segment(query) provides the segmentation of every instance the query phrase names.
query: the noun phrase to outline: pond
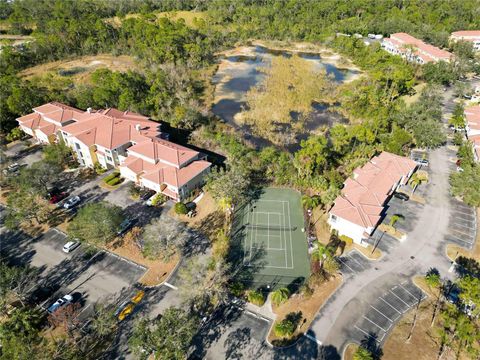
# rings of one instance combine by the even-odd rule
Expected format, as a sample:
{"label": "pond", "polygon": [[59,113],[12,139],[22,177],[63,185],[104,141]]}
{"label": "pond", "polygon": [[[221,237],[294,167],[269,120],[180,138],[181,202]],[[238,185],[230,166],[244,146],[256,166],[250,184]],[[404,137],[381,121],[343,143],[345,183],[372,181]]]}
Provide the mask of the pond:
{"label": "pond", "polygon": [[[258,69],[270,66],[271,59],[276,56],[283,56],[290,57],[293,53],[286,50],[274,50],[259,46],[243,47],[233,55],[226,55],[222,58],[217,72],[213,78],[213,82],[216,86],[215,99],[212,110],[215,114],[241,132],[247,140],[257,147],[262,147],[272,145],[269,141],[252,135],[249,126],[242,124],[237,116],[245,106],[246,93],[253,87],[262,82],[266,75]],[[344,123],[348,122],[337,113],[330,110],[328,106],[316,103],[310,116],[305,125],[305,133],[299,135],[296,142],[288,146],[288,150],[294,151],[299,148],[299,140],[307,138],[309,134],[324,126],[331,126],[335,123]],[[339,83],[351,80],[358,76],[359,72],[355,70],[338,68],[330,59],[321,57],[320,53],[294,52],[302,58],[313,63],[315,68],[319,70],[324,69],[334,82]]]}

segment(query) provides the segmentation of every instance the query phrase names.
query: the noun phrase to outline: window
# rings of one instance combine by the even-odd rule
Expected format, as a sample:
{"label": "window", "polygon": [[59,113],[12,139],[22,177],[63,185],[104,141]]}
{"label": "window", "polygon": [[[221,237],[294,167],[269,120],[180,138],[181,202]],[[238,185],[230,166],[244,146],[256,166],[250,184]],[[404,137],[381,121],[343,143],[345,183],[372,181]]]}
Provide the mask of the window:
{"label": "window", "polygon": [[331,217],[331,222],[336,222],[337,220],[337,216],[332,214]]}
{"label": "window", "polygon": [[75,143],[76,149],[79,150],[80,150],[80,145],[77,143]]}
{"label": "window", "polygon": [[107,160],[111,162],[114,160],[109,156],[107,156]]}

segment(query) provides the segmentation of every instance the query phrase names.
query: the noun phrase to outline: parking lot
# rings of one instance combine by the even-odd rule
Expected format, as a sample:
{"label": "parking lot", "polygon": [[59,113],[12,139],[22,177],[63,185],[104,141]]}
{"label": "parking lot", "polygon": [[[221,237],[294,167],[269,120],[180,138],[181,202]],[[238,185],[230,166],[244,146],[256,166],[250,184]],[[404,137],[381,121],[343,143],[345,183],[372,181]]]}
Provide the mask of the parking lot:
{"label": "parking lot", "polygon": [[33,292],[40,288],[46,288],[50,291],[41,301],[40,305],[47,307],[59,297],[69,293],[76,293],[81,294],[82,313],[96,303],[104,301],[111,302],[130,293],[129,289],[145,271],[145,268],[132,263],[104,251],[89,253],[81,246],[69,254],[62,252],[62,247],[67,241],[66,235],[55,229],[51,229],[38,238],[32,238],[23,233],[2,231],[2,242],[1,255],[14,264],[35,266],[39,270],[38,279],[30,290]]}
{"label": "parking lot", "polygon": [[351,274],[355,274],[363,271],[371,267],[370,261],[357,251],[353,250],[346,254],[336,258],[339,264],[340,268],[340,272],[344,275]]}
{"label": "parking lot", "polygon": [[476,214],[475,209],[454,198],[451,198],[450,205],[452,209],[449,220],[448,234],[444,237],[446,241],[459,245],[468,249],[472,249],[476,236]]}
{"label": "parking lot", "polygon": [[417,305],[427,296],[408,279],[391,287],[369,305],[369,307],[365,314],[361,317],[353,327],[351,337],[355,342],[360,343],[366,339],[373,340],[380,344],[385,340],[386,336],[403,314]]}

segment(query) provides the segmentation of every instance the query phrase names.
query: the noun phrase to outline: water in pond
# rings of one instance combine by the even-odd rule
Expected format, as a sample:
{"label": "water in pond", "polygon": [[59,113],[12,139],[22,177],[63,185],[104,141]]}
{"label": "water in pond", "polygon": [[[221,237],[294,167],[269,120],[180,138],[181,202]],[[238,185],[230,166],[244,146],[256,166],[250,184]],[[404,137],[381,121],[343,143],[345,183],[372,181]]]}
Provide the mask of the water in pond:
{"label": "water in pond", "polygon": [[[244,48],[243,55],[227,56],[223,58],[218,70],[213,79],[214,84],[216,84],[215,102],[212,108],[213,112],[225,121],[240,130],[251,143],[259,147],[271,145],[267,140],[252,136],[249,127],[235,120],[235,115],[241,112],[245,104],[245,96],[248,90],[260,83],[266,75],[258,70],[269,66],[273,57],[278,56],[292,57],[292,52],[280,50],[273,50],[259,46]],[[354,78],[359,73],[354,70],[340,69],[326,59],[322,59],[319,53],[295,52],[302,58],[313,63],[315,69],[325,69],[335,82],[340,83]],[[310,133],[323,126],[330,126],[334,123],[346,121],[336,113],[329,111],[327,106],[320,104],[314,104],[312,113],[305,126],[306,132],[297,137],[298,142]],[[298,143],[288,147],[292,151],[298,149]]]}

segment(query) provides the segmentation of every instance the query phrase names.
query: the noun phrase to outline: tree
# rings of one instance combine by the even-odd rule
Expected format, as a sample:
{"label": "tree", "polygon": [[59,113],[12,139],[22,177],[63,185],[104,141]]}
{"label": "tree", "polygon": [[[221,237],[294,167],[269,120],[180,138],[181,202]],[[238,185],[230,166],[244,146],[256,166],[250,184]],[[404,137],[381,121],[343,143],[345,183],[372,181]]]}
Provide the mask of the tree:
{"label": "tree", "polygon": [[317,242],[316,245],[317,247],[313,253],[314,259],[320,263],[320,269],[322,269],[325,262],[328,258],[332,258],[334,254],[333,251],[332,247]]}
{"label": "tree", "polygon": [[295,153],[294,164],[301,178],[308,178],[317,175],[326,167],[329,154],[327,138],[324,136],[311,136],[306,140],[302,140],[300,143],[301,149]]}
{"label": "tree", "polygon": [[462,167],[463,171],[459,172],[455,172],[450,175],[451,191],[454,196],[458,196],[462,198],[465,203],[471,206],[480,206],[480,188],[478,185],[480,182],[480,166],[476,165],[472,166],[466,166]]}
{"label": "tree", "polygon": [[425,277],[425,280],[427,284],[430,288],[436,288],[440,287],[441,283],[441,279],[438,270],[434,269],[430,269],[427,273]]}
{"label": "tree", "polygon": [[123,220],[122,210],[120,207],[112,205],[103,201],[101,202],[93,203],[89,203],[79,209],[77,214],[68,226],[67,232],[70,237],[79,239],[93,245],[104,246],[114,239]]}
{"label": "tree", "polygon": [[313,196],[303,195],[302,198],[302,204],[305,208],[310,209],[314,209],[320,205],[321,203],[321,197],[319,196]]}
{"label": "tree", "polygon": [[207,176],[206,183],[206,188],[215,200],[224,206],[224,210],[229,214],[233,213],[233,209],[247,199],[250,183],[248,174],[238,166],[231,166],[229,170],[219,169],[215,169]]}
{"label": "tree", "polygon": [[271,293],[271,298],[272,302],[277,306],[278,306],[287,301],[290,295],[290,292],[287,287],[286,289],[284,286],[284,288],[280,288]]}
{"label": "tree", "polygon": [[274,329],[275,335],[282,337],[290,337],[294,334],[296,327],[292,320],[287,319],[283,319],[283,320],[275,324]]}
{"label": "tree", "polygon": [[58,164],[50,163],[44,160],[33,163],[31,166],[22,169],[17,179],[17,186],[33,194],[43,196],[47,195],[49,189],[52,184],[59,179],[59,175],[63,169]]}
{"label": "tree", "polygon": [[428,181],[428,173],[418,171],[414,173],[409,180],[409,183],[411,187],[412,185],[412,190],[411,194],[412,196],[416,189],[416,188],[423,183]]}
{"label": "tree", "polygon": [[21,223],[26,222],[32,225],[34,220],[38,225],[44,222],[49,218],[51,211],[47,201],[39,196],[22,188],[17,191],[11,191],[7,197],[7,214],[5,218],[5,226],[10,229],[17,229]]}
{"label": "tree", "polygon": [[209,261],[195,257],[190,259],[179,272],[180,287],[180,294],[185,302],[198,311],[200,310],[207,311],[225,302],[228,293],[227,284],[230,279],[229,267],[224,260]]}
{"label": "tree", "polygon": [[353,359],[356,360],[372,360],[374,359],[372,353],[367,349],[361,346],[356,350],[356,351],[353,356]]}
{"label": "tree", "polygon": [[46,146],[43,148],[43,152],[44,158],[47,163],[51,164],[56,167],[61,168],[65,168],[68,162],[68,159],[72,157],[71,149],[62,142]]}
{"label": "tree", "polygon": [[151,354],[156,359],[164,360],[178,359],[178,360],[186,358],[194,335],[197,331],[199,322],[196,316],[178,308],[170,307],[160,317],[155,320],[151,321],[144,319],[139,320],[134,326],[133,332],[129,340],[129,345],[133,352],[142,359],[147,359]]}
{"label": "tree", "polygon": [[188,210],[185,204],[181,202],[177,202],[174,207],[176,215],[177,214],[179,214],[184,215],[188,213]]}
{"label": "tree", "polygon": [[249,302],[253,304],[258,306],[262,306],[265,302],[265,298],[263,294],[260,290],[250,290],[247,295],[247,298]]}
{"label": "tree", "polygon": [[432,62],[427,63],[423,67],[423,75],[427,82],[432,83],[444,85],[448,85],[458,79],[458,76],[455,71],[453,65],[450,64],[444,61],[440,61],[436,63]]}
{"label": "tree", "polygon": [[453,125],[456,129],[463,129],[465,126],[464,109],[464,105],[460,102],[461,103],[456,103],[451,117],[449,120],[449,124]]}
{"label": "tree", "polygon": [[166,220],[162,218],[158,218],[152,220],[149,224],[145,226],[143,236],[142,255],[151,260],[161,259],[164,261],[168,261],[180,250],[187,240],[188,233],[183,225],[172,219]]}
{"label": "tree", "polygon": [[464,304],[468,305],[473,303],[474,307],[472,310],[472,316],[475,317],[480,313],[480,279],[472,276],[467,275],[461,278],[458,282],[459,289],[461,290],[460,294],[460,298]]}

